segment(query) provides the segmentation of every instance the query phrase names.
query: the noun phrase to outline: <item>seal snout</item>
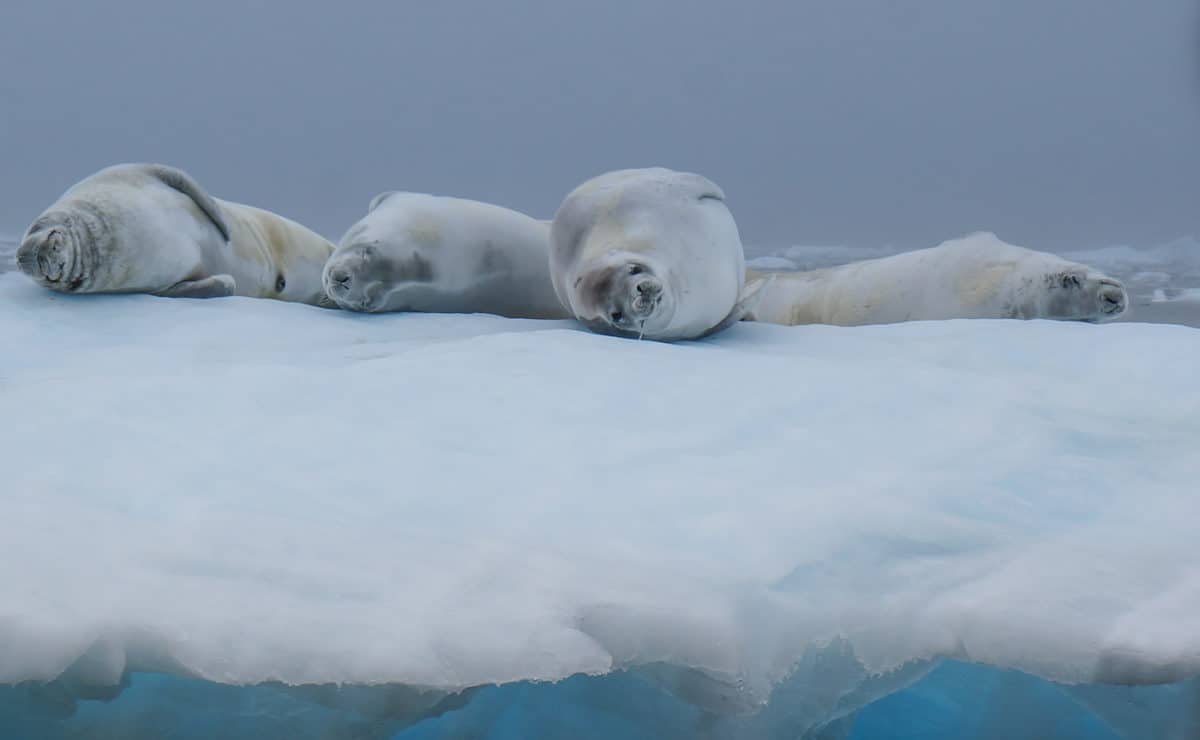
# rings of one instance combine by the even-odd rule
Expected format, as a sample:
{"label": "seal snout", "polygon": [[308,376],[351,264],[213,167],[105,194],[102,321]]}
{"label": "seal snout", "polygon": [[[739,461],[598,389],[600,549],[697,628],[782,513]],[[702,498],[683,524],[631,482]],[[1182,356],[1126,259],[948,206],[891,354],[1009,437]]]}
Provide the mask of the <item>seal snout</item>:
{"label": "seal snout", "polygon": [[662,283],[657,278],[651,277],[642,277],[635,283],[632,305],[632,312],[640,318],[649,316],[661,300],[663,291]]}
{"label": "seal snout", "polygon": [[602,320],[612,329],[630,336],[641,336],[647,329],[662,323],[663,317],[662,307],[666,293],[666,287],[661,279],[645,265],[637,263],[623,265],[603,271],[590,287],[600,295],[607,295],[607,313]]}
{"label": "seal snout", "polygon": [[1103,278],[1099,282],[1097,294],[1098,305],[1102,318],[1115,318],[1123,314],[1127,306],[1127,294],[1121,282],[1107,278]]}
{"label": "seal snout", "polygon": [[50,283],[58,283],[68,280],[70,256],[66,236],[61,229],[54,227],[47,230],[35,232],[26,237],[18,248],[16,256],[19,268],[29,276]]}
{"label": "seal snout", "polygon": [[350,272],[343,267],[338,266],[331,269],[327,283],[328,287],[334,292],[344,293],[349,291],[352,283],[352,276]]}
{"label": "seal snout", "polygon": [[326,266],[323,280],[326,293],[336,303],[344,308],[357,311],[373,311],[373,294],[371,289],[375,284],[363,277],[369,275],[375,251],[369,245],[350,248],[334,256]]}

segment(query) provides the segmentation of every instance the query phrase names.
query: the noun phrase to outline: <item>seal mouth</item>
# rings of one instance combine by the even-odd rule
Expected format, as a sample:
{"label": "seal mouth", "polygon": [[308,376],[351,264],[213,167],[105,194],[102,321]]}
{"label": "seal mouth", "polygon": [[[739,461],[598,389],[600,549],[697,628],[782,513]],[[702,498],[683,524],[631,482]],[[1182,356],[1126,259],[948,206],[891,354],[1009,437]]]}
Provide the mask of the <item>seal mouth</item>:
{"label": "seal mouth", "polygon": [[335,266],[327,273],[325,281],[325,292],[330,300],[345,309],[360,312],[375,312],[380,304],[379,298],[381,283],[374,281],[364,284],[360,281],[356,281],[354,275],[344,268]]}
{"label": "seal mouth", "polygon": [[607,318],[614,329],[642,338],[645,334],[647,321],[653,316],[662,303],[664,290],[663,285],[656,277],[644,274],[641,269],[628,271],[629,277],[624,287],[626,295],[616,298]]}
{"label": "seal mouth", "polygon": [[645,277],[636,282],[633,292],[632,311],[643,323],[661,303],[663,290],[662,283],[653,277]]}
{"label": "seal mouth", "polygon": [[373,266],[376,255],[374,247],[356,245],[345,249],[328,262],[324,271],[323,283],[326,294],[341,307],[353,311],[370,312],[375,310],[380,286],[377,280],[373,280]]}

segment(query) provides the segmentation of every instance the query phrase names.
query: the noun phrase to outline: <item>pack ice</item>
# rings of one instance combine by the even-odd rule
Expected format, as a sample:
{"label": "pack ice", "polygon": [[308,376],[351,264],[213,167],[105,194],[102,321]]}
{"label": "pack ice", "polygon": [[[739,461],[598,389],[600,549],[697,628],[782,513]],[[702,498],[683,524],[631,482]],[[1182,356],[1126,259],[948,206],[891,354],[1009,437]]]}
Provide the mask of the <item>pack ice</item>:
{"label": "pack ice", "polygon": [[533,737],[1021,737],[1185,738],[1200,730],[1200,451],[1200,331],[1182,326],[998,321],[949,321],[852,328],[742,324],[704,341],[670,345],[597,336],[568,323],[507,320],[489,316],[361,315],[261,300],[55,295],[10,272],[0,277],[0,736],[174,736]]}

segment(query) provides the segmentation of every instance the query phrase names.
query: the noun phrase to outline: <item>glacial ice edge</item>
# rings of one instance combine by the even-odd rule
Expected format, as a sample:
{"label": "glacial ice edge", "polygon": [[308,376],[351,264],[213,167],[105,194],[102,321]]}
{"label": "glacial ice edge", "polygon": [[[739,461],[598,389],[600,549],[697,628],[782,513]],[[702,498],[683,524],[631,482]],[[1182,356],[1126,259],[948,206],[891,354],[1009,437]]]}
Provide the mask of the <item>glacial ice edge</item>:
{"label": "glacial ice edge", "polygon": [[1164,685],[1059,684],[1017,671],[949,659],[914,661],[886,675],[868,675],[845,640],[810,650],[762,704],[749,705],[736,687],[695,670],[667,664],[644,665],[597,675],[576,674],[557,681],[523,681],[451,691],[399,685],[287,685],[276,681],[239,687],[164,673],[126,672],[116,687],[89,687],[70,674],[49,683],[30,682],[0,687],[0,736],[46,738],[113,735],[131,740],[160,737],[297,738],[375,737],[401,740],[448,737],[523,738],[806,738],[813,740],[965,740],[1009,740],[1014,737],[1052,737],[1058,740],[1183,740],[1200,734],[1200,678]]}

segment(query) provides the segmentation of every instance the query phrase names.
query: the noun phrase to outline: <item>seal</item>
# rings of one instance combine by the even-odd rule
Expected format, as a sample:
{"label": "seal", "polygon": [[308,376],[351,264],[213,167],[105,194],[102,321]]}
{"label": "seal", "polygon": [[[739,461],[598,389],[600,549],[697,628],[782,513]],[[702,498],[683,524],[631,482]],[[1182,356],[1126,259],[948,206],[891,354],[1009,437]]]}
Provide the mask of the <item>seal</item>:
{"label": "seal", "polygon": [[929,248],[815,271],[797,272],[748,273],[751,278],[775,275],[773,283],[765,288],[747,320],[789,325],[806,324],[831,324],[845,326],[962,318],[1050,319],[1101,322],[1116,319],[1126,310],[1128,299],[1122,282],[1082,265],[1050,254],[1007,244],[991,233],[979,232]]}
{"label": "seal", "polygon": [[506,208],[470,200],[428,194],[392,191],[380,194],[371,201],[366,216],[349,228],[325,267],[323,279],[328,297],[339,306],[353,311],[376,312],[404,311],[450,313],[488,313],[517,318],[569,318],[554,292],[548,270],[549,223]]}
{"label": "seal", "polygon": [[669,341],[697,338],[713,334],[737,322],[748,310],[763,281],[746,282],[744,255],[738,231],[721,188],[703,176],[658,168],[612,171],[581,184],[564,199],[553,220],[551,231],[550,272],[557,295],[574,317],[594,332],[606,334]]}
{"label": "seal", "polygon": [[30,226],[16,252],[19,269],[44,287],[66,293],[148,293],[163,296],[204,298],[237,295],[327,305],[321,283],[321,271],[334,246],[304,226],[273,213],[250,206],[214,199],[185,172],[162,164],[121,164],[101,170],[71,187]]}

